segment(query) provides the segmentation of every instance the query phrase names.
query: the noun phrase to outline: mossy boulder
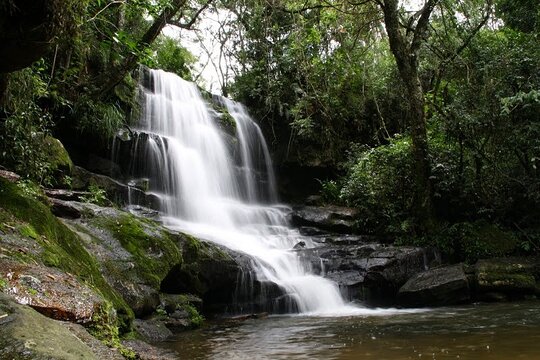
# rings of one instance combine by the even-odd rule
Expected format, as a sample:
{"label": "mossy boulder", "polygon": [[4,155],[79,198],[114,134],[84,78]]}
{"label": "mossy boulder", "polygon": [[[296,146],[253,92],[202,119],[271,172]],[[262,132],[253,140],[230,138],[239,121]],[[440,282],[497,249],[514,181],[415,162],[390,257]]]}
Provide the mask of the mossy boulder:
{"label": "mossy boulder", "polygon": [[56,268],[74,276],[81,282],[87,285],[99,296],[113,304],[118,314],[118,324],[123,332],[130,332],[133,313],[120,295],[106,282],[101,273],[99,265],[95,258],[86,249],[80,237],[73,232],[62,222],[52,214],[48,206],[31,195],[23,191],[21,187],[4,179],[0,178],[0,245],[0,254],[12,260],[24,264],[36,264]]}
{"label": "mossy boulder", "polygon": [[64,176],[70,176],[73,170],[74,165],[68,153],[61,142],[57,139],[51,136],[47,135],[43,139],[40,147],[43,151],[46,161],[49,165],[52,173],[58,184],[61,184],[62,178]]}
{"label": "mossy boulder", "polygon": [[525,295],[533,295],[538,293],[540,278],[540,259],[536,258],[528,258],[511,257],[507,258],[497,258],[486,260],[479,260],[475,266],[475,272],[478,291],[480,298],[494,298],[492,294],[502,294],[510,298],[520,298]]}
{"label": "mossy boulder", "polygon": [[131,214],[115,209],[87,205],[87,216],[76,220],[65,220],[72,230],[78,233],[87,248],[95,257],[99,263],[100,269],[108,283],[119,292],[137,316],[143,316],[151,314],[160,303],[159,292],[161,281],[165,278],[172,267],[182,263],[182,254],[180,249],[176,244],[176,239],[159,224],[153,221],[136,217]]}
{"label": "mossy boulder", "polygon": [[228,252],[214,244],[202,241],[192,236],[174,231],[151,219],[139,217],[123,211],[89,204],[85,205],[78,203],[87,209],[80,210],[83,215],[80,219],[64,219],[65,223],[82,239],[87,250],[94,255],[107,282],[120,293],[138,317],[143,317],[153,314],[159,305],[164,294],[193,294],[202,298],[206,306],[215,303],[226,303],[231,301],[236,288],[238,275],[249,261],[240,262],[241,255],[236,253],[234,257]]}
{"label": "mossy boulder", "polygon": [[[12,298],[0,292],[0,359],[14,359],[18,360],[27,359],[37,360],[44,359],[101,359],[94,350],[71,332],[62,323],[43,316],[30,307],[17,304]],[[107,358],[116,359],[120,357],[114,357],[102,347],[103,353],[107,353]]]}

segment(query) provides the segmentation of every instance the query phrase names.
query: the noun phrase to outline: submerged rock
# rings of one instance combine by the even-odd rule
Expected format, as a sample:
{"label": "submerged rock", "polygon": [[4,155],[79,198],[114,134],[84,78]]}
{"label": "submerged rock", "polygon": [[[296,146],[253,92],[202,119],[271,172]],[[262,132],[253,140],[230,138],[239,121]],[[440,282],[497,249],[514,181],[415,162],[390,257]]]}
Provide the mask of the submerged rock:
{"label": "submerged rock", "polygon": [[466,302],[471,299],[471,290],[469,284],[469,278],[464,263],[431,269],[415,275],[404,284],[400,289],[397,296],[398,302],[401,305],[411,307],[452,305]]}

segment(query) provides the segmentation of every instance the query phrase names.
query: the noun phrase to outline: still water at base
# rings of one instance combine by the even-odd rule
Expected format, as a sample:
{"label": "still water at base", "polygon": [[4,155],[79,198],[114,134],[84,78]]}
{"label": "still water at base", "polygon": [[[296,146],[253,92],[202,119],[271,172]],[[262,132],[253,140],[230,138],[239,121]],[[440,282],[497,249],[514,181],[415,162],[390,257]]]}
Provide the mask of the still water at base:
{"label": "still water at base", "polygon": [[177,351],[182,359],[389,359],[393,360],[402,359],[540,359],[540,301],[515,303],[485,304],[434,309],[426,312],[370,316],[340,317],[273,316],[263,319],[256,319],[239,322],[227,321],[210,323],[201,329],[181,334],[172,342],[165,343],[161,346]]}

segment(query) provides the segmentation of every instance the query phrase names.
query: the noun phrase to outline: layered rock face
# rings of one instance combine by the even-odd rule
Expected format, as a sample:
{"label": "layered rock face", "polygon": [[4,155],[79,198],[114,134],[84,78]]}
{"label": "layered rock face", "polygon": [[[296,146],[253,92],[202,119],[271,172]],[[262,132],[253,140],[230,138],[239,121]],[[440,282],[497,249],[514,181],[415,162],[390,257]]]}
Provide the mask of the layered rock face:
{"label": "layered rock face", "polygon": [[[157,338],[148,335],[148,341],[164,340],[174,332],[199,326],[204,318],[199,313],[211,309],[222,311],[237,298],[239,275],[249,270],[249,262],[244,256],[178,232],[171,231],[145,215],[154,216],[153,212],[140,209],[139,216],[111,207],[103,207],[78,201],[83,194],[64,191],[48,191],[48,196],[57,196],[62,199],[50,198],[43,193],[28,193],[16,183],[18,177],[5,171],[0,178],[0,290],[16,302],[27,305],[49,318],[81,324],[97,338],[126,351],[130,348],[145,352],[146,346],[136,342],[121,346],[117,334],[131,331],[136,317],[135,328],[144,333],[142,323],[150,319],[148,334],[160,327],[168,330]],[[6,312],[8,317],[17,312],[15,308]],[[14,354],[22,348],[14,345]],[[64,218],[54,216],[51,209],[58,215]],[[36,353],[34,359],[42,356]]]}

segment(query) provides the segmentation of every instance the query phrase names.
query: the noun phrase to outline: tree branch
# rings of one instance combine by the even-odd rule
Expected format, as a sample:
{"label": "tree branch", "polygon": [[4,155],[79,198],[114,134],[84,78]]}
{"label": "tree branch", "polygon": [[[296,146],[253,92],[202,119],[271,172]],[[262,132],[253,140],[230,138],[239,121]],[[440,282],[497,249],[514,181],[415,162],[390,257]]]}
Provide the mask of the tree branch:
{"label": "tree branch", "polygon": [[420,47],[429,24],[429,20],[432,12],[433,12],[434,8],[440,0],[428,0],[425,4],[420,13],[420,17],[414,30],[414,34],[413,39],[410,46],[411,53],[416,53]]}
{"label": "tree branch", "polygon": [[199,8],[195,14],[192,17],[190,21],[186,23],[182,23],[180,20],[176,21],[172,20],[172,19],[167,22],[168,24],[179,27],[179,28],[186,29],[190,30],[197,20],[199,16],[203,11],[209,7],[209,5],[214,1],[212,0],[207,0],[207,1],[203,6]]}

